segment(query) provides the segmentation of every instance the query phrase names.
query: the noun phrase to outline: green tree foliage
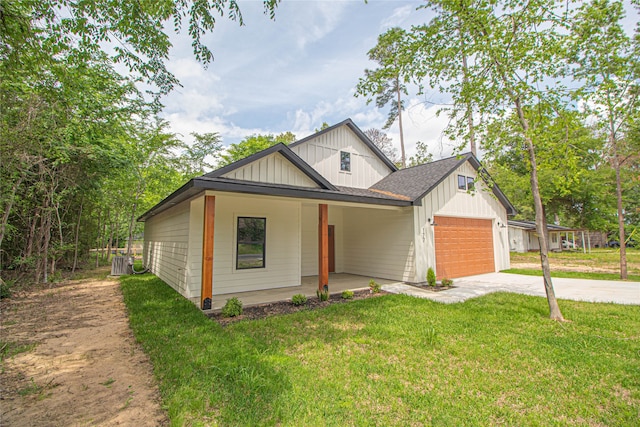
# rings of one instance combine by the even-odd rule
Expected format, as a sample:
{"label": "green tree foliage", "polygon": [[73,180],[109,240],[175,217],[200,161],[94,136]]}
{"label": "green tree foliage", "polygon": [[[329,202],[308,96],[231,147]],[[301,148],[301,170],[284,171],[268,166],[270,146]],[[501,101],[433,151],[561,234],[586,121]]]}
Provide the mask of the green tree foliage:
{"label": "green tree foliage", "polygon": [[[615,204],[606,184],[611,177],[611,170],[603,159],[604,141],[596,136],[591,128],[584,125],[584,117],[575,111],[564,111],[560,116],[550,110],[526,109],[525,113],[528,120],[539,133],[536,137],[536,154],[541,197],[547,221],[552,223],[556,217],[565,225],[596,230],[609,230],[615,219],[615,209],[611,209]],[[526,146],[519,133],[518,119],[514,113],[501,120],[494,120],[486,127],[483,135],[484,161],[492,177],[516,207],[520,219],[531,220],[536,218],[531,187],[528,183],[530,167]]]}
{"label": "green tree foliage", "polygon": [[[72,48],[84,55],[91,55],[102,50],[105,45],[111,45],[110,62],[122,63],[132,72],[157,88],[160,94],[168,93],[178,82],[174,75],[166,69],[165,63],[172,47],[167,30],[172,28],[175,33],[181,32],[184,26],[192,41],[193,53],[197,60],[205,64],[213,60],[213,54],[203,42],[203,36],[214,30],[217,19],[226,16],[243,26],[243,19],[237,0],[192,1],[172,0],[141,1],[119,0],[106,0],[102,1],[88,0],[65,1],[59,0],[0,0],[5,35],[14,42],[21,37],[22,31],[32,20],[38,24],[38,36],[46,47],[42,57],[51,51],[64,51]],[[264,10],[273,20],[279,0],[264,0]]]}
{"label": "green tree foliage", "polygon": [[429,152],[429,149],[427,144],[421,141],[416,141],[416,152],[415,156],[410,157],[408,166],[411,167],[419,165],[428,163],[433,161],[433,154]]}
{"label": "green tree foliage", "polygon": [[405,31],[400,28],[394,27],[378,37],[377,45],[368,52],[369,58],[377,63],[379,67],[374,70],[365,69],[365,77],[361,78],[356,88],[356,96],[367,96],[367,102],[371,102],[375,98],[377,108],[383,108],[390,103],[391,105],[387,120],[382,129],[389,129],[397,119],[399,124],[401,155],[402,166],[406,168],[406,161],[402,120],[402,112],[405,108],[402,95],[409,95],[405,84],[406,74],[405,68],[410,59],[403,55],[407,35]]}
{"label": "green tree foliage", "polygon": [[221,167],[242,159],[279,143],[289,144],[295,140],[295,135],[289,131],[278,135],[267,134],[265,135],[255,134],[245,138],[239,143],[230,144],[225,153],[220,155],[221,160],[218,166]]}
{"label": "green tree foliage", "polygon": [[451,129],[452,134],[468,132],[469,126],[465,119],[472,104],[482,116],[507,116],[513,110],[518,120],[518,134],[525,145],[530,167],[529,181],[534,202],[536,225],[540,241],[541,261],[551,318],[559,320],[563,319],[555,297],[549,268],[544,211],[539,189],[538,167],[535,146],[541,142],[537,137],[541,132],[534,128],[535,123],[530,123],[525,113],[528,108],[558,109],[563,103],[563,89],[558,82],[564,77],[566,62],[562,56],[567,25],[563,18],[563,3],[555,0],[540,0],[524,3],[512,0],[474,3],[438,0],[425,2],[435,15],[429,23],[412,29],[406,49],[411,54],[404,70],[420,82],[425,78],[430,86],[449,92],[454,102],[450,112],[453,119]]}
{"label": "green tree foliage", "polygon": [[[623,171],[628,160],[636,157],[640,148],[628,134],[639,114],[640,106],[640,44],[627,35],[621,23],[625,15],[622,1],[592,0],[581,5],[572,21],[570,50],[571,60],[575,65],[573,76],[585,84],[574,94],[578,99],[586,101],[583,105],[588,114],[596,118],[596,126],[606,137],[608,145],[606,154],[615,173],[615,182],[617,202],[618,230],[620,241],[620,257],[621,279],[627,279],[625,236],[625,210],[623,196]],[[640,37],[640,31],[635,36]]]}
{"label": "green tree foliage", "polygon": [[[79,258],[86,260],[90,249],[97,248],[96,261],[109,258],[111,246],[122,247],[127,239],[140,233],[140,225],[135,223],[136,217],[171,192],[187,178],[209,167],[206,154],[220,149],[217,135],[197,135],[195,144],[188,147],[167,131],[166,123],[158,122],[155,115],[157,104],[147,103],[132,81],[114,71],[114,61],[120,60],[147,77],[164,74],[162,22],[154,19],[157,13],[173,14],[192,7],[196,22],[208,13],[201,4],[177,3],[173,12],[168,9],[173,2],[111,2],[0,1],[0,212],[0,270],[46,283],[58,275],[59,268],[76,270]],[[101,51],[100,45],[121,38],[123,48],[113,56]],[[166,89],[172,84],[171,77],[155,82]]]}

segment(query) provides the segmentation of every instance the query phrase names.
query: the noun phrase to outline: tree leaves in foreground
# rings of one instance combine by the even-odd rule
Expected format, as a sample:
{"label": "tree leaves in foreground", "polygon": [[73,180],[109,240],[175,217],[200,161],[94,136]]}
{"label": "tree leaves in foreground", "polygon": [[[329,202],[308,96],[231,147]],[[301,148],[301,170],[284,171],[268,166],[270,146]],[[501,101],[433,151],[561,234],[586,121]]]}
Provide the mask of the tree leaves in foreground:
{"label": "tree leaves in foreground", "polygon": [[[452,117],[465,117],[471,104],[483,115],[504,116],[510,111],[514,111],[518,120],[517,134],[526,149],[530,167],[530,185],[534,203],[537,232],[539,236],[541,263],[551,319],[563,320],[556,298],[550,274],[545,216],[540,192],[536,151],[538,131],[526,116],[526,108],[556,108],[562,104],[563,88],[555,83],[564,77],[563,41],[566,37],[566,22],[558,18],[563,16],[562,3],[554,0],[540,0],[524,3],[506,0],[487,3],[428,1],[425,7],[432,9],[435,16],[429,23],[412,29],[409,51],[413,53],[411,64],[405,64],[417,79],[426,78],[432,87],[445,87],[453,98]],[[465,120],[455,120],[452,126],[462,129],[468,127]],[[446,67],[441,64],[442,58],[447,58]],[[465,55],[459,55],[462,48]]]}
{"label": "tree leaves in foreground", "polygon": [[587,114],[595,119],[596,127],[607,139],[607,149],[604,153],[615,173],[615,181],[620,252],[620,275],[622,279],[627,279],[627,269],[625,235],[625,211],[623,203],[623,191],[622,176],[625,163],[637,160],[640,146],[628,133],[640,119],[640,48],[625,31],[621,22],[625,16],[623,3],[619,1],[593,0],[580,6],[573,20],[571,29],[570,58],[575,65],[574,77],[584,83],[574,96],[582,101]]}
{"label": "tree leaves in foreground", "polygon": [[289,144],[295,141],[295,135],[289,131],[278,135],[267,134],[263,135],[257,134],[246,137],[241,142],[232,144],[228,147],[225,153],[220,155],[221,159],[217,167],[225,166],[234,162],[245,158],[258,152],[280,143]]}
{"label": "tree leaves in foreground", "polygon": [[[203,43],[203,37],[214,29],[218,19],[226,17],[243,25],[241,10],[236,0],[212,0],[203,2],[198,0],[156,0],[152,1],[108,0],[101,1],[91,0],[0,0],[4,30],[8,37],[19,36],[21,25],[20,21],[26,17],[37,27],[39,35],[46,47],[45,53],[52,51],[65,51],[72,48],[89,55],[109,47],[111,61],[123,64],[140,79],[152,85],[163,95],[180,83],[165,66],[172,46],[168,29],[178,34],[185,29],[192,40],[193,54],[200,63],[207,64],[213,60],[213,52]],[[263,0],[265,13],[273,20],[279,0]]]}

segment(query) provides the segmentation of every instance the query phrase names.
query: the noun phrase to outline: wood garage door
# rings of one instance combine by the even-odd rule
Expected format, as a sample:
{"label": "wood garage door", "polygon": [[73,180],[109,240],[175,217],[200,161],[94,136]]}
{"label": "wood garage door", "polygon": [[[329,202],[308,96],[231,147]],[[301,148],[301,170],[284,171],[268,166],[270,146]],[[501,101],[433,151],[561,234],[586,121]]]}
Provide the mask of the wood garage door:
{"label": "wood garage door", "polygon": [[439,217],[435,216],[435,228],[436,271],[438,279],[445,278],[454,278],[491,272],[495,271],[492,220],[445,217]]}

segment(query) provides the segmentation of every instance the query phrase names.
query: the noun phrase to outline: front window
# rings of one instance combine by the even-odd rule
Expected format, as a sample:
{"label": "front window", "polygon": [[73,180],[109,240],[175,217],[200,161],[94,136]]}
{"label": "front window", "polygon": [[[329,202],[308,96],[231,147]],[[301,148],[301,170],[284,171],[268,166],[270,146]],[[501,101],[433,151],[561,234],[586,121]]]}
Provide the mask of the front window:
{"label": "front window", "polygon": [[266,218],[244,217],[238,217],[237,232],[236,269],[265,268]]}
{"label": "front window", "polygon": [[466,191],[467,178],[466,177],[462,175],[458,175],[458,189],[461,190]]}
{"label": "front window", "polygon": [[467,190],[471,191],[472,190],[473,190],[475,185],[474,178],[472,177],[467,177]]}
{"label": "front window", "polygon": [[348,152],[341,151],[340,154],[340,169],[341,171],[350,172],[351,170],[350,153]]}

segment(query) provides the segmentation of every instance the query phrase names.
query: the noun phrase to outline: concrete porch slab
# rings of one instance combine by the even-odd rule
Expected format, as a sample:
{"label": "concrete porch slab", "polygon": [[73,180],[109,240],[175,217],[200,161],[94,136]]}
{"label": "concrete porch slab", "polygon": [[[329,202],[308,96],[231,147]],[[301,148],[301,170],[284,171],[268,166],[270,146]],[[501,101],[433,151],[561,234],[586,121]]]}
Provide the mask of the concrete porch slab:
{"label": "concrete porch slab", "polygon": [[[213,295],[212,302],[212,311],[221,309],[229,298],[238,297],[242,302],[245,307],[262,304],[276,302],[290,299],[294,294],[304,294],[309,297],[315,297],[318,286],[318,275],[314,276],[306,276],[302,277],[301,286],[295,286],[255,291],[224,294],[220,295]],[[371,277],[342,273],[330,273],[329,278],[329,291],[331,294],[340,293],[345,290],[354,290],[367,288]],[[378,278],[372,278],[383,286],[398,283],[394,281]]]}

